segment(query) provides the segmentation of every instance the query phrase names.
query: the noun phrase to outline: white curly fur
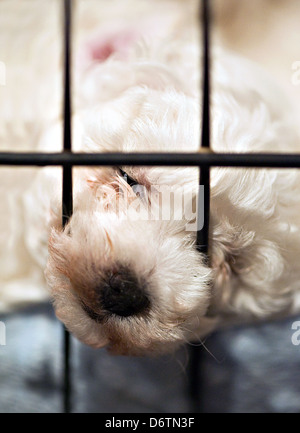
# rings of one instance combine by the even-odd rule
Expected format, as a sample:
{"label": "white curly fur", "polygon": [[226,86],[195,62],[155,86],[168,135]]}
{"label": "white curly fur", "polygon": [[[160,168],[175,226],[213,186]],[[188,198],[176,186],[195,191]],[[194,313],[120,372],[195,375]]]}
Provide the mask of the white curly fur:
{"label": "white curly fur", "polygon": [[[271,318],[299,311],[300,269],[300,172],[296,170],[241,169],[215,168],[211,171],[210,268],[195,248],[195,232],[186,231],[187,219],[164,221],[145,221],[134,213],[127,213],[126,191],[133,200],[134,194],[125,183],[117,168],[94,168],[74,168],[74,213],[65,230],[61,229],[60,169],[44,169],[39,172],[22,200],[25,211],[25,237],[23,246],[41,268],[47,259],[46,276],[58,316],[81,341],[95,347],[107,346],[113,353],[128,354],[160,353],[171,350],[185,342],[199,339],[216,327],[228,323]],[[75,77],[76,113],[74,117],[74,150],[91,152],[112,151],[197,151],[200,138],[200,124],[197,31],[181,17],[178,28],[179,1],[176,5],[173,23],[164,34],[159,34],[158,42],[145,41],[134,49],[130,46],[101,62],[90,62],[89,54],[83,56]],[[268,74],[250,61],[221,49],[215,49],[213,55],[212,146],[215,152],[299,152],[299,137],[297,117],[285,96],[272,81]],[[117,273],[122,265],[131,270],[144,285],[151,307],[144,313],[127,317],[110,314],[95,301],[95,295],[109,272]],[[147,188],[153,185],[175,185],[188,188],[196,198],[198,183],[198,168],[122,167],[136,180]],[[52,150],[61,146],[61,123],[55,119],[39,139],[39,149]],[[78,45],[84,54],[90,45],[102,44],[107,30],[104,25],[102,33],[84,34]],[[102,317],[103,321],[94,321],[82,307],[82,302]],[[150,19],[146,26],[146,40],[153,30]],[[49,233],[49,256],[45,251]],[[40,206],[35,206],[37,196]]]}

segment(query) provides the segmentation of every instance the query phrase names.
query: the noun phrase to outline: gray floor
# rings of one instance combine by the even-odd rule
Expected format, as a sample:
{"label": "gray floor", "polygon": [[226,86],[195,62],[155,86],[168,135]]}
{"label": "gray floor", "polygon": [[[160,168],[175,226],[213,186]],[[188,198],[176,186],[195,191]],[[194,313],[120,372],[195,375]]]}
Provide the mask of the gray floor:
{"label": "gray floor", "polygon": [[[202,357],[201,405],[204,412],[300,412],[300,346],[294,346],[291,341],[292,334],[291,323],[298,318],[293,318],[288,320],[271,324],[227,330],[210,337],[205,344],[211,353],[205,352]],[[186,392],[187,380],[185,369],[189,353],[185,348],[174,355],[156,359],[140,358],[112,357],[103,350],[95,351],[73,340],[73,412],[133,412],[172,413],[189,411],[189,400]],[[59,412],[61,408],[61,364],[62,326],[57,322],[49,305],[41,305],[13,315],[0,317],[6,326],[7,342],[6,346],[0,346],[0,412]]]}

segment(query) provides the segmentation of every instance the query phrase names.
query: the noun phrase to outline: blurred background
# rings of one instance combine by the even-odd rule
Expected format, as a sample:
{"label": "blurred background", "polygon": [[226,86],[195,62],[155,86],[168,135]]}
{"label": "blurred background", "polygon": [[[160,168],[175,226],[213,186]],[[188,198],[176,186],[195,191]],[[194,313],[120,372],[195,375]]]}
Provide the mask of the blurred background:
{"label": "blurred background", "polygon": [[[227,330],[216,334],[208,338],[205,343],[207,350],[202,349],[199,358],[201,373],[199,410],[209,413],[268,412],[294,413],[300,411],[300,346],[293,345],[291,340],[295,330],[290,329],[295,318],[288,320]],[[187,390],[188,382],[186,367],[189,354],[187,348],[183,348],[175,354],[158,358],[136,358],[111,356],[104,350],[94,350],[72,339],[72,380],[73,384],[72,401],[73,412],[144,413],[169,413],[190,412],[191,406]],[[62,345],[63,327],[55,318],[50,304],[45,304],[28,308],[17,314],[2,315],[1,319],[6,325],[6,346],[0,346],[0,413],[33,412],[62,412]]]}

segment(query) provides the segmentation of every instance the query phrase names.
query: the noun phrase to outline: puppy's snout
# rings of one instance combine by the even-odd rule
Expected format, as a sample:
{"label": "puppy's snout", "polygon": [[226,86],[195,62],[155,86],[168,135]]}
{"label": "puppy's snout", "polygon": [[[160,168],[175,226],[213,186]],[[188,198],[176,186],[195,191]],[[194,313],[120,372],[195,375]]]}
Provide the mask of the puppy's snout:
{"label": "puppy's snout", "polygon": [[111,275],[108,282],[102,290],[101,300],[102,306],[107,312],[126,317],[135,315],[144,312],[149,307],[150,303],[149,299],[144,290],[143,284],[139,283],[136,277],[129,272],[122,272]]}

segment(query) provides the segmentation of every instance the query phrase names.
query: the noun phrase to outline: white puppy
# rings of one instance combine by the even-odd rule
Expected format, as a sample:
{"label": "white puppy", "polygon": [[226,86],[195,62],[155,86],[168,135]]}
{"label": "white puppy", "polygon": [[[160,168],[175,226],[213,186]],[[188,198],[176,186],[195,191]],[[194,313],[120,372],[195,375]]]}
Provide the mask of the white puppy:
{"label": "white puppy", "polygon": [[[195,247],[196,233],[191,227],[195,221],[195,213],[186,211],[186,207],[195,203],[198,191],[198,168],[94,167],[74,170],[74,214],[64,231],[61,226],[61,189],[60,174],[57,170],[47,169],[40,172],[24,199],[26,219],[26,248],[41,266],[47,259],[46,276],[58,316],[80,340],[94,347],[106,346],[114,353],[135,355],[167,352],[185,342],[197,340],[224,323],[269,318],[299,311],[300,267],[300,171],[212,168],[211,181],[210,268]],[[159,35],[159,43],[136,44],[143,33],[139,25],[107,30],[105,26],[84,40],[80,47],[76,100],[77,113],[74,117],[74,150],[101,152],[106,151],[197,152],[200,139],[200,122],[197,32],[191,36],[184,18],[178,35],[166,17],[169,26],[166,35]],[[296,118],[284,96],[263,70],[246,60],[215,49],[213,68],[212,119],[212,144],[214,151],[231,152],[296,152],[300,149]],[[60,142],[61,124],[56,122],[42,136],[39,143],[40,149],[53,149],[53,143]],[[183,201],[176,202],[167,218],[162,217],[173,202],[160,201],[161,187],[170,187],[181,192]],[[153,30],[153,21],[144,18],[145,40]],[[47,258],[45,244],[49,233],[49,254]]]}

